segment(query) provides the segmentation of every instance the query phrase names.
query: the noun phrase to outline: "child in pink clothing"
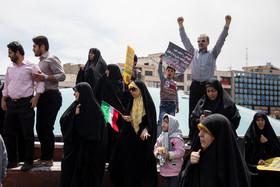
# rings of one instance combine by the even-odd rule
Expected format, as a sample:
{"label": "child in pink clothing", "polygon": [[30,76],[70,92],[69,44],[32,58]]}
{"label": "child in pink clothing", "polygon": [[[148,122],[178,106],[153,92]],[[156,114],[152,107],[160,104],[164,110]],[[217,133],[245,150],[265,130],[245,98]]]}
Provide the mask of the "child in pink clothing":
{"label": "child in pink clothing", "polygon": [[162,132],[158,138],[156,143],[154,147],[154,155],[160,159],[160,174],[163,179],[163,187],[178,187],[178,181],[177,177],[181,169],[184,153],[185,155],[184,142],[182,136],[182,131],[180,130],[178,120],[173,116],[165,114],[163,118],[162,128]]}

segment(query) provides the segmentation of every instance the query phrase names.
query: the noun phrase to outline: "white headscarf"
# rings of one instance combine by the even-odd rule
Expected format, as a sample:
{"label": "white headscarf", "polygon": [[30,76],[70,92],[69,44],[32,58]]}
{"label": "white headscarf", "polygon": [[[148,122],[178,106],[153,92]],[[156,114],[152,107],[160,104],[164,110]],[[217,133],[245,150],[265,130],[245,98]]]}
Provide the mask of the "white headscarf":
{"label": "white headscarf", "polygon": [[181,129],[180,129],[178,120],[173,116],[168,114],[166,114],[163,116],[163,120],[167,115],[169,121],[168,128],[168,132],[161,132],[163,133],[159,136],[163,136],[162,137],[160,141],[160,145],[161,147],[165,147],[165,150],[171,151],[172,147],[170,142],[170,138],[178,138],[182,140],[183,141],[182,135],[183,136]]}

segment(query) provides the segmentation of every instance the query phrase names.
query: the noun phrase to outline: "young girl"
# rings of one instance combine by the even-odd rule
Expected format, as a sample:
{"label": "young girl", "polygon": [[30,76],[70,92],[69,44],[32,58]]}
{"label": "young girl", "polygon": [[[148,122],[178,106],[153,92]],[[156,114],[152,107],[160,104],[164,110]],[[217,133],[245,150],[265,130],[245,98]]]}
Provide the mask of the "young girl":
{"label": "young girl", "polygon": [[163,118],[162,128],[162,132],[160,136],[158,138],[156,143],[154,147],[154,155],[158,158],[160,159],[160,173],[163,179],[163,187],[177,187],[178,185],[178,181],[177,177],[180,171],[183,161],[183,157],[185,153],[184,144],[182,136],[182,131],[180,130],[178,120],[173,116],[166,114],[165,114]]}

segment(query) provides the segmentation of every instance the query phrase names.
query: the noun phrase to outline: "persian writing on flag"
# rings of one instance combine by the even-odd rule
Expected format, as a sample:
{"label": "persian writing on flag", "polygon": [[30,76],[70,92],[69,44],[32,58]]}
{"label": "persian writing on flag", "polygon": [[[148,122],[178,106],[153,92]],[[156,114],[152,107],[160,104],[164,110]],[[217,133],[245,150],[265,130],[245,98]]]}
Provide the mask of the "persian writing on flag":
{"label": "persian writing on flag", "polygon": [[130,79],[132,75],[132,74],[134,59],[134,50],[129,46],[127,46],[127,51],[125,64],[124,69],[123,78],[126,84],[130,83],[127,80],[127,75]]}
{"label": "persian writing on flag", "polygon": [[273,158],[272,158],[265,160],[265,165],[258,165],[257,168],[259,170],[276,171],[280,172],[280,157],[275,157]]}
{"label": "persian writing on flag", "polygon": [[171,42],[169,42],[169,44],[164,56],[163,55],[162,59],[167,65],[172,67],[179,73],[184,73],[184,72],[189,66],[192,60],[194,55],[191,53],[190,53],[176,45]]}
{"label": "persian writing on flag", "polygon": [[110,105],[104,101],[102,101],[102,103],[101,108],[103,112],[105,117],[105,121],[110,124],[115,131],[119,132],[119,131],[118,127],[116,123],[118,119],[120,112]]}

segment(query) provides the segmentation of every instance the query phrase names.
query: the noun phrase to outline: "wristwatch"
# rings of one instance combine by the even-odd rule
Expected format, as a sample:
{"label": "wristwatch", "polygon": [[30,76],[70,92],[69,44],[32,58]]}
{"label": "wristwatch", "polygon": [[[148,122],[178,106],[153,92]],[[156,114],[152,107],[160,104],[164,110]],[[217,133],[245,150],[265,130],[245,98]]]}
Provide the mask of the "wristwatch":
{"label": "wristwatch", "polygon": [[45,80],[47,80],[49,76],[47,75],[45,75]]}

